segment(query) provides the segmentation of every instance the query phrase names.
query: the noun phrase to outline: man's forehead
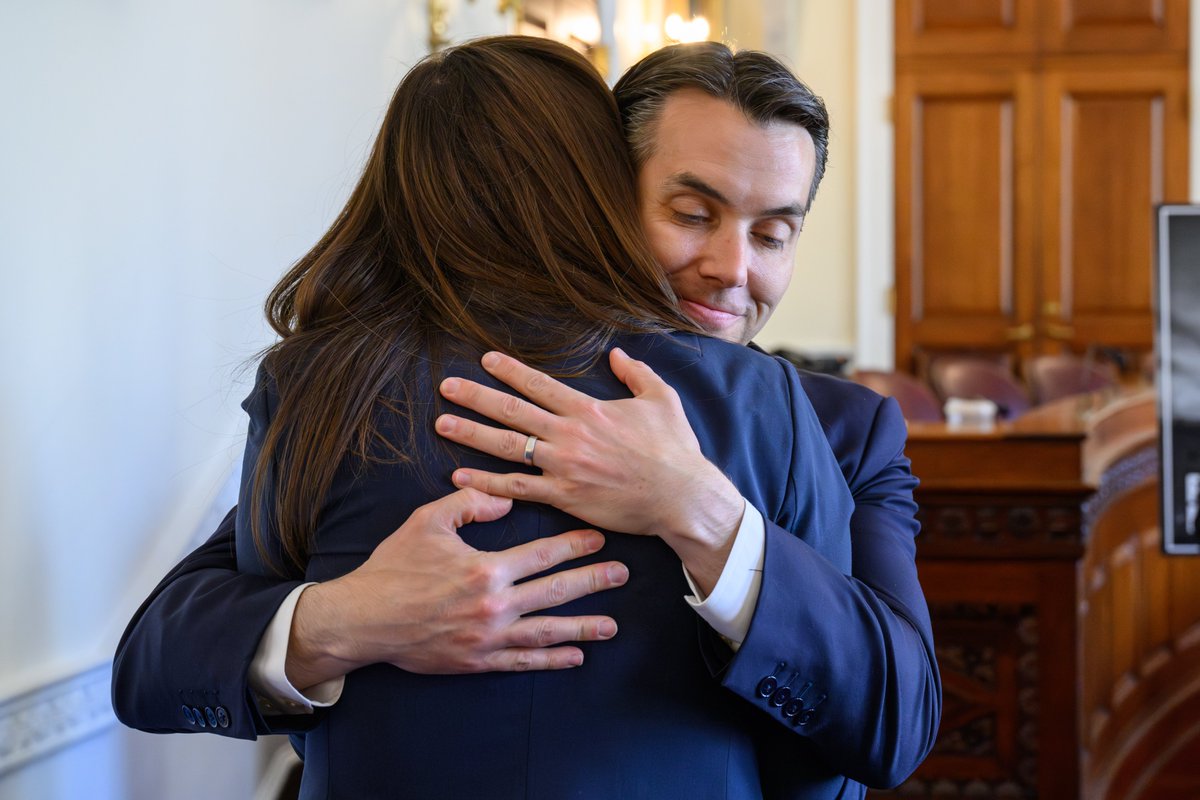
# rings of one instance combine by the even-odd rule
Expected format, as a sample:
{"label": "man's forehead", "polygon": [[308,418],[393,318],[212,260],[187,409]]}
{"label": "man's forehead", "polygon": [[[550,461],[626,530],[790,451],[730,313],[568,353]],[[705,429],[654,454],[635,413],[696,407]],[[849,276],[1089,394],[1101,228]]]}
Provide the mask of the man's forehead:
{"label": "man's forehead", "polygon": [[815,168],[815,149],[810,134],[801,126],[784,120],[761,124],[748,118],[742,110],[727,100],[713,97],[698,90],[682,90],[668,97],[655,129],[650,155],[643,167],[643,179],[651,179],[660,191],[690,188],[711,196],[710,189],[732,204],[744,199],[754,205],[757,211],[790,212],[797,207],[802,211],[806,208],[809,188]]}
{"label": "man's forehead", "polygon": [[812,139],[803,125],[781,118],[762,121],[753,119],[733,101],[712,95],[700,89],[686,88],[671,93],[664,101],[658,118],[652,125],[651,138],[654,143],[676,141],[681,138],[691,138],[709,132],[741,132],[747,130],[774,130]]}

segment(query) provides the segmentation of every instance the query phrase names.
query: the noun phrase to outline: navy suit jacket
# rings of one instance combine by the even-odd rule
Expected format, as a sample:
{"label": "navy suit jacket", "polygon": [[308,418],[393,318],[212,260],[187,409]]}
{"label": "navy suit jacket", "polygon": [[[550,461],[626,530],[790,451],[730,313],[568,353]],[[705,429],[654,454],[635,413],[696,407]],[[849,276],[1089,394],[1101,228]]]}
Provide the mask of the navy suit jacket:
{"label": "navy suit jacket", "polygon": [[[302,579],[325,580],[352,570],[417,507],[452,489],[451,485],[426,486],[402,465],[348,465],[334,482],[306,575],[284,580],[268,575],[244,532],[246,520],[227,518],[213,538],[172,571],[140,609],[122,639],[114,665],[113,704],[124,723],[150,731],[197,731],[196,711],[211,732],[249,738],[261,733],[289,733],[305,760],[303,797],[672,798],[862,798],[864,785],[894,785],[907,776],[931,748],[940,711],[940,691],[927,612],[915,571],[913,480],[903,455],[904,425],[894,402],[838,379],[798,374],[788,363],[705,337],[680,335],[624,337],[617,343],[675,386],[705,454],[725,472],[768,522],[762,589],[747,637],[735,655],[685,603],[686,585],[675,554],[657,538],[612,534],[596,560],[620,560],[631,568],[628,585],[563,606],[556,614],[611,614],[621,629],[612,642],[587,644],[584,667],[558,672],[423,676],[378,664],[349,674],[339,703],[310,716],[262,716],[246,684],[246,671],[264,629],[282,600]],[[503,520],[463,528],[463,539],[479,549],[498,549],[582,525],[554,509],[519,502]],[[440,444],[431,431],[417,456],[432,475],[445,476],[458,463],[508,471],[512,465]],[[273,385],[261,376],[245,406],[251,416],[246,461],[255,459],[275,401]],[[598,398],[627,396],[627,391],[604,367],[573,383]],[[448,364],[445,372],[495,384],[471,359]]]}

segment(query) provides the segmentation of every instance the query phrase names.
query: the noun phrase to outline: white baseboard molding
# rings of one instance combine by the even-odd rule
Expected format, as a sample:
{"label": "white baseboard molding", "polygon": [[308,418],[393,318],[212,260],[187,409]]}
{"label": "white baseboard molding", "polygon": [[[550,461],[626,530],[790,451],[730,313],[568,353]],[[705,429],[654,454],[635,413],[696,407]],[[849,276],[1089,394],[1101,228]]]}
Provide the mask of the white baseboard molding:
{"label": "white baseboard molding", "polygon": [[116,723],[110,700],[111,662],[104,663],[4,700],[0,701],[0,777],[32,761],[64,748],[109,728]]}
{"label": "white baseboard molding", "polygon": [[[65,748],[103,731],[117,722],[111,706],[111,655],[96,665],[6,697],[5,689],[0,686],[0,778],[37,759]],[[177,533],[167,539],[165,546],[176,561],[209,536],[237,498],[241,463],[235,462],[232,467],[222,464],[219,487],[198,520],[182,529],[186,536]],[[124,604],[135,609],[162,575],[154,574],[133,582],[137,587]],[[128,621],[128,616],[119,615],[111,622],[111,634],[103,638],[113,647]],[[82,663],[95,663],[101,659],[87,658]],[[157,565],[153,568],[165,574],[166,569]]]}

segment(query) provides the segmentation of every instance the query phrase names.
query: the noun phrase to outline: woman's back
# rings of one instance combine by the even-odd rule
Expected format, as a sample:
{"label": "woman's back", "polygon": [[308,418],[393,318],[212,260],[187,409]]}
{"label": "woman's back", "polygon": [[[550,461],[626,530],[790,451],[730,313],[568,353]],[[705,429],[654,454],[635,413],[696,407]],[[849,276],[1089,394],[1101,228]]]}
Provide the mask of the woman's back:
{"label": "woman's back", "polygon": [[[305,741],[305,797],[738,797],[738,786],[755,787],[755,736],[772,736],[773,720],[746,720],[755,712],[713,679],[702,642],[707,629],[683,599],[688,590],[677,556],[658,538],[608,534],[606,547],[591,560],[619,560],[628,566],[631,578],[623,588],[563,605],[555,613],[611,615],[621,627],[616,639],[586,650],[584,667],[553,673],[492,673],[464,676],[420,676],[384,664],[350,673],[340,700]],[[801,534],[819,553],[848,574],[850,497],[818,422],[791,366],[746,348],[691,334],[619,336],[616,344],[651,367],[675,388],[703,449],[766,518]],[[452,490],[448,475],[458,465],[508,472],[512,464],[442,443],[429,425],[419,436],[418,463],[364,463],[350,456],[341,466],[323,508],[306,579],[324,581],[353,570],[419,506]],[[468,525],[459,532],[472,547],[493,551],[583,526],[579,521],[548,507],[518,502],[511,513],[496,522]],[[251,464],[276,397],[269,380],[262,380],[245,405],[252,418],[246,461]],[[569,383],[602,400],[629,395],[607,368],[598,366]],[[443,363],[438,372],[496,385],[470,353]],[[252,543],[238,533],[239,568],[253,572],[267,571]],[[417,393],[435,398],[433,378],[427,374]],[[404,422],[383,418],[379,430]]]}
{"label": "woman's back", "polygon": [[[529,37],[495,37],[470,42],[433,55],[413,68],[397,88],[359,182],[330,230],[280,281],[267,299],[267,318],[281,337],[268,356],[276,375],[290,378],[259,461],[246,465],[258,488],[250,503],[258,506],[269,485],[276,490],[283,566],[305,563],[316,521],[313,508],[333,483],[333,470],[346,452],[375,453],[386,459],[413,457],[417,428],[428,423],[427,385],[419,381],[426,360],[465,349],[499,349],[530,365],[565,375],[600,360],[616,333],[695,328],[677,307],[665,276],[651,255],[638,219],[634,172],[614,98],[595,70],[581,55],[558,43]],[[374,426],[373,410],[384,386],[403,413],[384,437]],[[387,441],[382,452],[368,448]]]}

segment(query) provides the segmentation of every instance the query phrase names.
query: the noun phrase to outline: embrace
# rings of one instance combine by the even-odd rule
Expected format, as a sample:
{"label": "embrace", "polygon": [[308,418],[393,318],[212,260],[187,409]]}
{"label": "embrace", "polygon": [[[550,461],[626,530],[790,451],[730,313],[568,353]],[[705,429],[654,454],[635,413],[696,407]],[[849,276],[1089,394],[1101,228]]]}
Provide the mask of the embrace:
{"label": "embrace", "polygon": [[710,43],[669,47],[644,58],[610,91],[585,59],[564,46],[536,38],[494,37],[457,46],[420,62],[398,86],[360,180],[329,231],[273,288],[265,310],[281,339],[267,350],[245,409],[250,419],[239,504],[208,541],[171,571],[129,623],[114,660],[113,703],[121,721],[144,731],[288,735],[304,762],[302,798],[852,798],[903,781],[933,747],[942,701],[930,624],[915,565],[916,510],[902,418],[894,402],[841,379],[803,373],[749,345],[789,286],[797,240],[826,165],[829,125],[823,102],[770,55]]}

